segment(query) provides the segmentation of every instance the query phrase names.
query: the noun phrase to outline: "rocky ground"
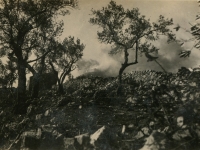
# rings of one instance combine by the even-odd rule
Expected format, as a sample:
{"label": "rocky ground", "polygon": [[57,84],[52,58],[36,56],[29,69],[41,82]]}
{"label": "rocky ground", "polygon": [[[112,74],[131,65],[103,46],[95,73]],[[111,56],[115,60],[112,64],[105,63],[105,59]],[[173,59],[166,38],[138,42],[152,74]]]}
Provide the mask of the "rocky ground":
{"label": "rocky ground", "polygon": [[200,127],[199,108],[200,98],[199,84],[200,78],[200,72],[183,68],[176,74],[155,72],[156,71],[133,72],[129,74],[124,74],[123,79],[123,83],[120,96],[116,94],[117,82],[117,78],[86,77],[82,76],[67,83],[65,87],[66,91],[65,95],[59,95],[53,90],[41,92],[39,99],[31,99],[27,100],[27,109],[19,108],[25,113],[18,115],[13,113],[14,98],[3,95],[0,104],[0,117],[1,121],[0,128],[0,146],[2,150],[6,149],[15,150],[21,149],[26,150],[42,150],[47,149],[58,150],[62,149],[77,150],[136,150],[141,149],[145,150],[175,149],[179,150],[188,149],[199,149]]}

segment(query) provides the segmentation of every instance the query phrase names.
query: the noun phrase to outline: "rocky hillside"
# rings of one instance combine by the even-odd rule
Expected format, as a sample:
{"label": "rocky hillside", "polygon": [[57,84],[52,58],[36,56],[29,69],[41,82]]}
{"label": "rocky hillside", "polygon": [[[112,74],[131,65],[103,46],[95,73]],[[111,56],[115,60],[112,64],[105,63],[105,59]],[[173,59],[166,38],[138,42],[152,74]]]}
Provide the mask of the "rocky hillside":
{"label": "rocky hillside", "polygon": [[39,99],[31,99],[27,100],[27,108],[20,108],[24,114],[18,115],[13,113],[14,99],[2,93],[2,98],[0,102],[0,116],[1,120],[0,129],[0,146],[2,150],[7,149],[30,149],[41,150],[45,149],[60,150],[60,149],[79,150],[85,149],[90,150],[125,150],[152,149],[156,150],[161,149],[199,149],[200,125],[200,73],[197,69],[191,70],[182,67],[176,74],[151,71],[133,72],[123,75],[123,82],[119,96],[116,92],[118,87],[117,78],[108,78],[89,76],[81,76],[66,83],[65,88],[66,93],[63,95],[58,95],[54,89],[47,91],[41,91]]}

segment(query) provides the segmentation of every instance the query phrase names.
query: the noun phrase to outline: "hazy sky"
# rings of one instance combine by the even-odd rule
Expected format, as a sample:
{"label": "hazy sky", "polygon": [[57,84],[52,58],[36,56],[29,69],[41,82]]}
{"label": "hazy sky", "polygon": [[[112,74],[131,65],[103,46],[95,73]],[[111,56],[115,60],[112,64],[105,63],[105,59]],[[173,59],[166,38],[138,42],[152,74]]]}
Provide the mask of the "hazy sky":
{"label": "hazy sky", "polygon": [[[96,71],[103,74],[108,75],[117,75],[120,65],[123,59],[120,55],[115,56],[111,56],[107,53],[112,49],[110,45],[103,44],[98,41],[97,36],[97,31],[101,29],[97,26],[93,25],[89,23],[89,18],[93,16],[91,16],[91,9],[100,9],[103,7],[107,6],[110,0],[79,0],[79,9],[71,10],[71,14],[66,16],[62,18],[65,24],[64,28],[64,32],[61,38],[66,37],[70,35],[80,38],[82,42],[86,45],[84,52],[83,60],[78,64],[83,70],[77,70],[73,72],[73,75],[76,76],[87,71]],[[135,7],[139,8],[141,14],[144,15],[152,21],[156,21],[159,15],[163,15],[167,18],[173,18],[175,26],[177,24],[189,30],[191,24],[195,23],[195,18],[198,12],[199,12],[199,8],[196,0],[195,1],[191,0],[186,1],[180,0],[156,0],[115,0],[117,4],[122,4],[126,8],[130,9]],[[162,39],[157,42],[157,46],[160,48],[158,61],[164,66],[167,71],[171,71],[176,72],[178,68],[182,66],[191,67],[195,67],[200,65],[200,51],[193,49],[190,58],[180,59],[178,55],[181,49],[189,49],[192,47],[191,43],[186,44],[181,47],[177,44],[167,44],[165,39]],[[161,70],[159,66],[154,62],[147,62],[146,57],[139,57],[139,63],[126,69],[126,71],[139,70],[144,70],[148,69]],[[178,38],[187,39],[190,37],[190,34],[181,29],[177,34]]]}

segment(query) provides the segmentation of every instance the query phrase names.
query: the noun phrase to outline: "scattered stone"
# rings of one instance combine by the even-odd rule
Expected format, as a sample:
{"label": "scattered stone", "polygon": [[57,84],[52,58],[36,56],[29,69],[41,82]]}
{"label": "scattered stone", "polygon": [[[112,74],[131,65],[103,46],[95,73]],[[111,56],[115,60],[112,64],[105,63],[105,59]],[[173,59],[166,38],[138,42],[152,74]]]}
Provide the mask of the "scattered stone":
{"label": "scattered stone", "polygon": [[75,139],[73,138],[64,138],[63,142],[64,140],[64,149],[67,150],[76,150],[74,143],[75,145]]}
{"label": "scattered stone", "polygon": [[122,127],[122,134],[124,134],[126,129],[126,126],[124,124]]}
{"label": "scattered stone", "polygon": [[41,120],[43,116],[43,114],[37,114],[35,118],[37,122],[38,121]]}
{"label": "scattered stone", "polygon": [[95,147],[95,148],[104,150],[105,149],[116,149],[118,146],[118,138],[116,134],[117,133],[112,132],[112,129],[105,126],[102,127],[95,132],[94,134],[90,135],[90,144]]}
{"label": "scattered stone", "polygon": [[52,132],[53,130],[53,126],[52,126],[49,124],[45,125],[42,125],[41,127],[43,131],[48,132]]}
{"label": "scattered stone", "polygon": [[185,129],[181,129],[174,133],[172,137],[174,140],[179,141],[186,139],[191,139],[192,137],[192,136],[189,129],[187,128]]}
{"label": "scattered stone", "polygon": [[38,131],[31,130],[33,131],[27,131],[22,134],[21,137],[22,141],[21,139],[22,144],[21,142],[21,148],[23,149],[27,148],[32,149],[36,149],[40,146],[41,138],[41,133],[42,135],[41,129],[36,130]]}
{"label": "scattered stone", "polygon": [[46,110],[44,114],[44,116],[50,116],[52,111],[50,110]]}
{"label": "scattered stone", "polygon": [[55,123],[56,122],[56,118],[54,116],[50,121],[51,123]]}
{"label": "scattered stone", "polygon": [[168,149],[168,145],[165,134],[155,131],[153,131],[151,135],[147,138],[145,143],[144,146],[139,150],[163,150]]}
{"label": "scattered stone", "polygon": [[132,98],[134,97],[133,96],[129,97],[126,101],[128,103],[136,104],[136,98]]}
{"label": "scattered stone", "polygon": [[129,124],[127,127],[127,128],[132,129],[134,128],[134,124]]}
{"label": "scattered stone", "polygon": [[177,116],[177,125],[178,127],[182,127],[184,123],[184,117],[183,116],[179,116],[178,118]]}
{"label": "scattered stone", "polygon": [[31,115],[29,114],[33,113],[33,105],[29,105],[31,106],[28,106],[27,111],[27,115]]}
{"label": "scattered stone", "polygon": [[86,134],[82,134],[82,135],[75,136],[75,138],[80,145],[88,145],[90,142],[90,136],[87,132]]}
{"label": "scattered stone", "polygon": [[143,137],[151,135],[150,134],[150,129],[147,127],[142,128],[139,132],[138,132],[134,138],[137,139],[143,138]]}
{"label": "scattered stone", "polygon": [[183,129],[181,129],[175,132],[172,136],[173,142],[175,143],[176,147],[179,147],[179,149],[194,149],[196,150],[197,147],[199,150],[198,137],[198,136],[196,132],[192,128],[185,126],[185,128]]}

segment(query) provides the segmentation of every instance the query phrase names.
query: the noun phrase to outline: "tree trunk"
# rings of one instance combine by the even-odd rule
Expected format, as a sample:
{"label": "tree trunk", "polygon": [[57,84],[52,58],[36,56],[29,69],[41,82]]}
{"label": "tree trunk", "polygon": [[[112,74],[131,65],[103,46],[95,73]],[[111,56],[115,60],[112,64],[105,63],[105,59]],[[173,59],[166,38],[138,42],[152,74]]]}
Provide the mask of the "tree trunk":
{"label": "tree trunk", "polygon": [[45,63],[45,57],[42,57],[41,60],[41,66],[38,72],[36,72],[33,68],[29,66],[29,70],[31,71],[33,75],[32,86],[31,94],[31,98],[37,98],[39,94],[40,87],[40,83],[41,79],[40,81],[41,78]]}
{"label": "tree trunk", "polygon": [[118,95],[120,95],[121,94],[122,86],[121,87],[122,81],[122,75],[124,70],[126,69],[127,65],[123,64],[122,65],[119,71],[118,80],[119,84],[118,82],[118,87],[116,93]]}
{"label": "tree trunk", "polygon": [[121,94],[122,86],[122,75],[124,71],[128,66],[133,65],[138,63],[138,41],[136,41],[136,46],[135,57],[135,61],[130,63],[128,62],[129,60],[128,56],[129,57],[128,49],[126,47],[124,50],[124,62],[121,66],[120,71],[119,69],[118,82],[117,95]]}
{"label": "tree trunk", "polygon": [[64,78],[62,78],[64,74],[64,71],[61,75],[61,79],[59,79],[58,72],[56,71],[52,62],[49,62],[50,65],[53,71],[57,78],[58,87],[58,91],[57,92],[61,94],[64,94],[63,81],[65,80],[61,80]]}
{"label": "tree trunk", "polygon": [[33,76],[32,83],[31,98],[37,98],[39,93],[40,78],[40,75],[37,73],[36,72]]}
{"label": "tree trunk", "polygon": [[65,93],[64,92],[63,84],[62,83],[61,84],[59,80],[58,83],[58,92],[61,94]]}
{"label": "tree trunk", "polygon": [[18,63],[18,91],[17,95],[18,103],[24,103],[26,99],[26,66],[23,60],[19,60]]}
{"label": "tree trunk", "polygon": [[119,71],[119,76],[118,77],[119,83],[121,86],[122,82],[122,75],[127,66],[124,64],[123,63]]}
{"label": "tree trunk", "polygon": [[128,64],[128,57],[129,55],[128,50],[126,47],[124,50],[124,62],[121,66],[121,68],[120,68],[118,77],[119,85],[121,85],[122,81],[122,76],[123,72],[126,68],[126,67],[130,66]]}

